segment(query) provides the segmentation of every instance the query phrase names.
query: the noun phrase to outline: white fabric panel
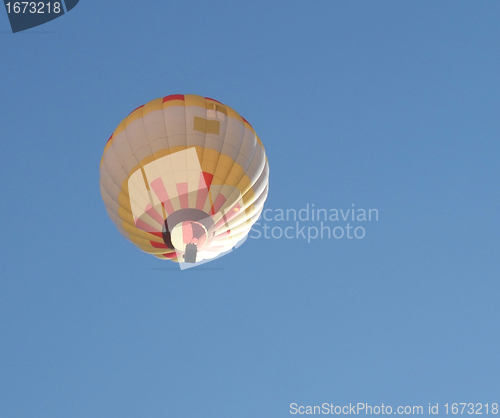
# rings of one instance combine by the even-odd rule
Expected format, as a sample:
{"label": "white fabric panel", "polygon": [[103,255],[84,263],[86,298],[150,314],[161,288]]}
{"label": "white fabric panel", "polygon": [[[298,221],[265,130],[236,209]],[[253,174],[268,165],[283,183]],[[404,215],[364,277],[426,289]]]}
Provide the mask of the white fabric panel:
{"label": "white fabric panel", "polygon": [[[107,174],[105,175],[103,174],[101,178],[103,180],[109,179],[109,182],[106,181],[103,183],[106,187],[111,197],[118,201],[118,197],[123,183],[129,177],[122,167],[113,173],[109,173],[109,166],[103,161],[102,168],[102,172]],[[111,155],[107,161],[114,161],[115,164],[117,160],[112,157],[113,153],[112,149],[108,148],[107,154]],[[113,183],[114,187],[108,186],[109,183]],[[116,165],[114,165],[115,171],[116,169]]]}
{"label": "white fabric panel", "polygon": [[188,147],[191,146],[197,146],[204,147],[205,139],[205,133],[198,131],[193,129],[194,125],[194,120],[195,116],[205,119],[207,119],[207,114],[206,109],[202,108],[198,106],[189,106],[185,108],[186,120],[186,136],[185,143]]}
{"label": "white fabric panel", "polygon": [[147,144],[143,146],[136,150],[135,149],[135,154],[136,160],[140,162],[141,161],[145,158],[151,156],[152,156],[152,152],[151,147],[149,144]]}
{"label": "white fabric panel", "polygon": [[100,183],[100,189],[102,198],[108,210],[117,215],[120,206],[119,206],[118,202],[113,199],[105,189],[101,181]]}
{"label": "white fabric panel", "polygon": [[246,171],[250,165],[256,151],[256,148],[259,147],[255,135],[250,130],[246,129],[245,132],[245,136],[239,151],[240,152],[235,161]]}
{"label": "white fabric panel", "polygon": [[266,162],[264,157],[264,153],[262,147],[258,146],[251,164],[246,170],[247,175],[253,182],[259,176],[263,169]]}
{"label": "white fabric panel", "polygon": [[205,144],[205,148],[213,149],[219,152],[220,153],[222,149],[223,143],[223,141],[218,137],[214,135],[207,135],[206,137]]}
{"label": "white fabric panel", "polygon": [[221,141],[224,139],[226,131],[228,121],[229,117],[228,119],[224,114],[220,112],[216,112],[216,115],[222,115],[223,118],[219,117],[213,118],[207,115],[208,119],[217,120],[220,122],[219,136],[213,133],[207,133],[206,135],[206,139],[210,138],[211,139],[217,139]]}
{"label": "white fabric panel", "polygon": [[114,181],[114,175],[118,173],[122,168],[122,166],[115,156],[112,146],[107,149],[107,150],[104,155],[103,160],[103,164],[105,165],[106,169],[106,170],[110,176]]}
{"label": "white fabric panel", "polygon": [[168,155],[155,160],[159,171],[161,176],[165,176],[172,177],[173,175],[173,168],[170,155]]}
{"label": "white fabric panel", "polygon": [[238,155],[238,149],[226,142],[225,142],[221,150],[221,153],[228,156],[234,161],[235,161]]}
{"label": "white fabric panel", "polygon": [[150,195],[147,190],[141,170],[136,170],[130,177],[128,182],[129,192],[129,196],[132,212],[134,218],[140,218],[144,212],[148,204],[151,204]]}
{"label": "white fabric panel", "polygon": [[176,146],[179,146],[186,147],[185,138],[185,134],[174,134],[170,135],[169,133],[168,140],[169,146],[172,148]]}
{"label": "white fabric panel", "polygon": [[240,148],[244,137],[245,131],[244,125],[240,122],[233,118],[228,118],[228,121],[224,138],[224,142],[229,144],[233,146],[238,149]]}
{"label": "white fabric panel", "polygon": [[169,149],[170,147],[167,137],[164,137],[156,139],[155,140],[151,142],[151,148],[153,153],[164,150]]}
{"label": "white fabric panel", "polygon": [[134,155],[130,157],[124,162],[123,163],[123,170],[128,173],[130,173],[136,170],[139,165],[137,159],[135,155]]}
{"label": "white fabric panel", "polygon": [[[143,119],[141,118],[131,122],[127,125],[125,130],[126,136],[131,147],[134,152],[137,152],[137,150],[145,146],[149,146],[149,141],[146,132]],[[151,150],[149,154],[151,156]]]}
{"label": "white fabric panel", "polygon": [[106,169],[106,167],[104,163],[100,165],[100,182],[109,195],[115,200],[118,201],[119,191],[120,193],[120,188],[116,185],[114,181],[109,175]]}
{"label": "white fabric panel", "polygon": [[158,139],[167,137],[167,133],[164,118],[163,109],[157,110],[147,113],[144,117],[144,123],[147,137],[150,143],[151,143]]}
{"label": "white fabric panel", "polygon": [[112,148],[117,160],[122,164],[129,158],[135,154],[131,147],[128,141],[125,131],[122,131],[115,137],[112,140],[111,148]]}
{"label": "white fabric panel", "polygon": [[168,138],[175,135],[186,135],[186,119],[185,110],[184,106],[174,106],[163,109],[164,119],[166,127],[167,133]]}
{"label": "white fabric panel", "polygon": [[249,156],[253,154],[255,149],[258,145],[258,143],[256,137],[254,133],[248,129],[245,129],[243,140],[239,149],[240,153],[242,153],[247,156]]}
{"label": "white fabric panel", "polygon": [[267,178],[266,180],[266,184],[264,190],[259,194],[255,200],[252,205],[253,205],[255,210],[260,210],[263,208],[265,200],[267,199],[268,193],[268,187]]}

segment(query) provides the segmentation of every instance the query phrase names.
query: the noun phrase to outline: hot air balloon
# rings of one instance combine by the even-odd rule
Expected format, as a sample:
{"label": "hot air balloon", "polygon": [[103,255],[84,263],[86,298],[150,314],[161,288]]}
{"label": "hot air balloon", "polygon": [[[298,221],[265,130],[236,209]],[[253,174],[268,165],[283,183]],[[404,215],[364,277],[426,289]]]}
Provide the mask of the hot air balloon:
{"label": "hot air balloon", "polygon": [[195,263],[215,258],[229,251],[246,237],[261,213],[268,193],[269,168],[263,145],[250,124],[233,109],[215,100],[195,95],[172,95],[151,101],[135,110],[120,123],[106,144],[100,166],[100,182],[101,194],[109,216],[123,236],[143,251],[160,258],[182,263]]}

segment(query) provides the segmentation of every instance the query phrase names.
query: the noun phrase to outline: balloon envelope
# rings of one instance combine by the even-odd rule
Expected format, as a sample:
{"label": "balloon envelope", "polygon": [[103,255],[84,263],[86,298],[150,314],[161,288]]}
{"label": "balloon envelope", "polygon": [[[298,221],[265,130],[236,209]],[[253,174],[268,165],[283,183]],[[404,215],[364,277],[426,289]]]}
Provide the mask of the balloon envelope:
{"label": "balloon envelope", "polygon": [[102,197],[109,215],[122,235],[142,250],[163,259],[191,263],[214,258],[228,251],[247,236],[261,212],[268,193],[269,167],[262,143],[249,123],[234,110],[215,100],[194,95],[172,95],[154,100],[136,109],[122,121],[106,144],[100,167],[100,184]]}

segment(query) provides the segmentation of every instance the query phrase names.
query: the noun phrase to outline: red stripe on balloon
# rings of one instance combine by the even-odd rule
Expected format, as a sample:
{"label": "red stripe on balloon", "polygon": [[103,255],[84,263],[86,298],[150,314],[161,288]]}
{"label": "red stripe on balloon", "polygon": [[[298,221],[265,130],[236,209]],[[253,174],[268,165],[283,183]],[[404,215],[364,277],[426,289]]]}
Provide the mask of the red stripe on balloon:
{"label": "red stripe on balloon", "polygon": [[216,199],[213,205],[212,209],[212,213],[218,212],[226,200],[225,196],[221,194],[219,194]]}
{"label": "red stripe on balloon", "polygon": [[159,248],[166,249],[168,248],[166,244],[162,243],[159,243],[154,241],[150,241],[151,245],[155,248]]}
{"label": "red stripe on balloon", "polygon": [[142,105],[138,107],[131,112],[130,113],[129,115],[133,113],[137,110],[145,106],[143,105]]}
{"label": "red stripe on balloon", "polygon": [[201,173],[203,174],[204,179],[207,189],[211,189],[210,188],[213,178],[213,174],[208,173],[206,172]]}
{"label": "red stripe on balloon", "polygon": [[205,189],[200,189],[198,192],[196,207],[199,210],[203,210],[208,195],[208,191],[205,187]]}
{"label": "red stripe on balloon", "polygon": [[185,100],[184,97],[184,95],[176,94],[178,95],[170,95],[163,98],[163,103],[168,102],[166,101],[177,100]]}
{"label": "red stripe on balloon", "polygon": [[146,232],[158,232],[158,229],[148,224],[140,219],[136,219],[135,223],[136,227]]}
{"label": "red stripe on balloon", "polygon": [[154,180],[149,184],[162,203],[165,210],[167,214],[170,214],[174,212],[174,209],[170,201],[170,199],[165,189],[163,182],[161,178],[158,178]]}
{"label": "red stripe on balloon", "polygon": [[222,103],[214,99],[207,97],[205,97],[205,99],[210,100],[216,102],[220,104],[222,104]]}
{"label": "red stripe on balloon", "polygon": [[161,225],[163,225],[164,220],[162,215],[161,215],[153,208],[148,203],[149,208],[146,208],[146,213],[153,219]]}
{"label": "red stripe on balloon", "polygon": [[171,252],[173,253],[169,253],[161,254],[167,258],[171,259],[176,257],[177,255],[177,253],[175,252]]}
{"label": "red stripe on balloon", "polygon": [[247,124],[251,126],[251,124],[243,117],[242,116],[243,121],[247,123]]}
{"label": "red stripe on balloon", "polygon": [[189,208],[188,193],[188,186],[187,182],[182,182],[184,183],[178,183],[177,185],[177,189],[181,206],[181,208],[185,209]]}
{"label": "red stripe on balloon", "polygon": [[162,202],[162,206],[164,207],[166,214],[167,215],[168,215],[172,214],[175,210],[170,200],[164,202]]}

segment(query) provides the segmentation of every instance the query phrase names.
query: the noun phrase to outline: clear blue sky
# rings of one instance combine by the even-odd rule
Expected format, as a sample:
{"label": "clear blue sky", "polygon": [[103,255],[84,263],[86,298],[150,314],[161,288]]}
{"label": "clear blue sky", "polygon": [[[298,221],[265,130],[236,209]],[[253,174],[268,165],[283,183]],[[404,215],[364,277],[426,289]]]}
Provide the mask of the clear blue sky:
{"label": "clear blue sky", "polygon": [[[449,402],[500,403],[499,161],[500,149],[500,3],[496,1],[202,1],[110,2],[83,0],[69,14],[24,33],[11,34],[6,13],[0,12],[1,233],[0,250],[0,416],[8,418],[155,417],[274,418],[291,416],[289,405],[345,404],[363,402],[373,405],[424,405]],[[324,208],[378,208],[379,222],[366,222],[364,239],[248,239],[241,248],[216,261],[187,271],[143,253],[123,239],[107,216],[99,191],[99,163],[105,143],[119,122],[133,109],[149,100],[174,93],[208,95],[234,108],[253,125],[265,145],[270,165],[270,194],[265,208],[303,208],[307,203]]]}

